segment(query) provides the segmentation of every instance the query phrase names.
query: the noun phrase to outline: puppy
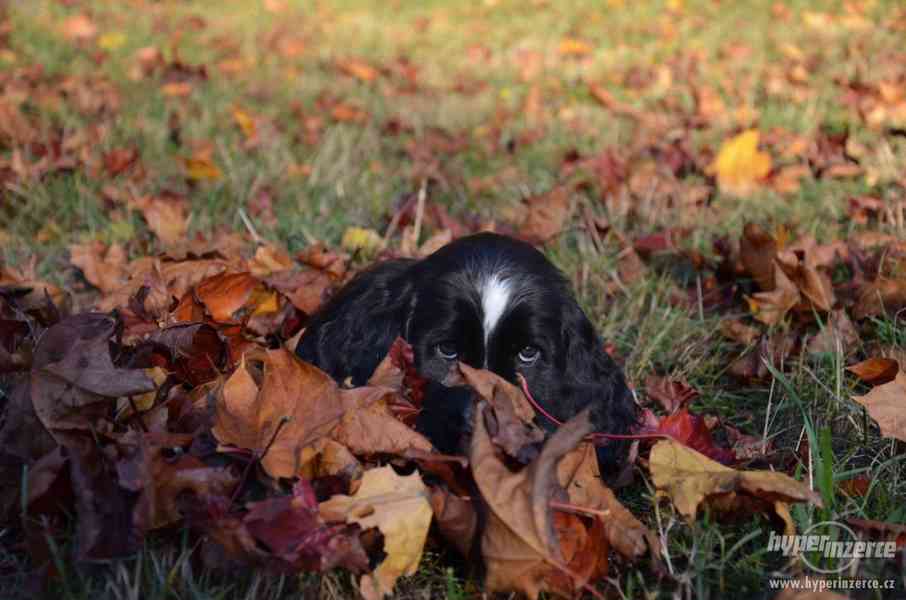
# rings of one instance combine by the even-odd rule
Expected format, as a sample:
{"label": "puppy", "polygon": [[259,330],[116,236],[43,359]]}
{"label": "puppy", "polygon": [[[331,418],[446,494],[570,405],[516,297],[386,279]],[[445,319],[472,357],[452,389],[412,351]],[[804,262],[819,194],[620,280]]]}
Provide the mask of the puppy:
{"label": "puppy", "polygon": [[[637,409],[620,370],[604,350],[602,342],[576,301],[565,277],[542,253],[528,243],[497,234],[483,233],[456,240],[422,260],[395,260],[381,263],[357,276],[313,316],[295,351],[302,359],[318,366],[338,381],[351,380],[354,385],[363,385],[400,335],[413,347],[416,370],[430,381],[417,426],[442,453],[462,450],[464,438],[470,432],[473,401],[467,388],[445,387],[457,361],[489,370],[518,386],[517,373],[522,373],[536,402],[562,423],[587,406],[592,405],[592,420],[598,432],[626,434],[637,420]],[[612,442],[597,449],[602,472],[612,471],[625,453],[626,442]],[[557,427],[540,414],[535,423],[550,432]]]}

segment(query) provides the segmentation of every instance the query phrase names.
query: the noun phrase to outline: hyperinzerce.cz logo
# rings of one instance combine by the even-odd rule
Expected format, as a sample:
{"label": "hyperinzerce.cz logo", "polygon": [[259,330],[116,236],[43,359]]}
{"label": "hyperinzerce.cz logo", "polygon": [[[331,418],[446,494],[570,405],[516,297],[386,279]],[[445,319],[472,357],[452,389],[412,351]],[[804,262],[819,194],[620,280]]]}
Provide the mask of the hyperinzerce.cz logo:
{"label": "hyperinzerce.cz logo", "polygon": [[778,535],[772,531],[769,538],[767,550],[772,551],[780,551],[785,557],[800,556],[803,562],[814,571],[820,573],[839,573],[847,569],[855,560],[874,558],[887,559],[894,558],[896,551],[896,542],[859,540],[854,531],[844,524],[832,520],[811,525],[800,535]]}

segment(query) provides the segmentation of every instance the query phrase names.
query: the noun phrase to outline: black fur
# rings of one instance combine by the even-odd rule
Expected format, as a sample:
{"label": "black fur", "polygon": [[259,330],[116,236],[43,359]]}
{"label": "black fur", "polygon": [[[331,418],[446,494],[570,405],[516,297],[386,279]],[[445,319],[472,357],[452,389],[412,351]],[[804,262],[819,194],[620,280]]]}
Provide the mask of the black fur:
{"label": "black fur", "polygon": [[[598,432],[627,433],[637,420],[637,410],[620,369],[604,351],[602,342],[572,294],[569,283],[541,252],[527,243],[496,234],[484,233],[459,239],[420,261],[388,261],[358,275],[311,320],[298,346],[297,354],[342,381],[350,378],[354,385],[364,384],[400,334],[413,346],[417,371],[432,381],[418,426],[442,452],[460,449],[463,433],[467,433],[472,404],[467,393],[460,388],[446,388],[442,386],[456,360],[492,371],[515,384],[517,371],[522,373],[535,400],[555,418],[564,422],[591,403],[593,407],[592,418]],[[597,451],[603,470],[612,471],[624,455],[627,443],[611,443]],[[493,314],[489,282],[497,282],[498,298],[506,297],[505,309],[485,336],[485,307]],[[556,427],[540,415],[536,422],[550,432]],[[456,350],[456,359],[446,358],[451,348]]]}

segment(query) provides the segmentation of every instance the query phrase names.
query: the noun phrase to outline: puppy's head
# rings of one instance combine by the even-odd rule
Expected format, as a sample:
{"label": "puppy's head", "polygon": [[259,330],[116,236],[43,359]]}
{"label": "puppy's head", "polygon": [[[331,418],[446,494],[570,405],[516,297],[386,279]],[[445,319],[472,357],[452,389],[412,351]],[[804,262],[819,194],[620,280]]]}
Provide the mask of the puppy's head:
{"label": "puppy's head", "polygon": [[[535,400],[551,415],[563,423],[590,403],[597,431],[625,433],[636,420],[636,410],[618,366],[605,353],[599,337],[571,293],[569,283],[544,255],[529,244],[492,233],[460,239],[422,261],[416,268],[417,284],[404,334],[414,349],[416,366],[421,374],[436,381],[447,382],[458,361],[492,371],[515,384],[522,373]],[[606,468],[621,454],[623,444],[611,444],[598,452]],[[556,425],[541,416],[538,424],[552,431]]]}

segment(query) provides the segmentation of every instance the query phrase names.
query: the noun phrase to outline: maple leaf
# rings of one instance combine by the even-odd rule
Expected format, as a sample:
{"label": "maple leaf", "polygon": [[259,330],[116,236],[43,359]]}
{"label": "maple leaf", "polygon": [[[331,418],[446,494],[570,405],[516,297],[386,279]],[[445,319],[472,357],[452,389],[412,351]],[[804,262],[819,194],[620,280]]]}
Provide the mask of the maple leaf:
{"label": "maple leaf", "polygon": [[694,520],[699,506],[704,502],[709,502],[714,507],[713,500],[720,497],[733,499],[746,497],[762,500],[772,506],[778,502],[810,502],[820,507],[822,503],[820,495],[803,484],[782,473],[770,471],[738,471],[720,464],[692,449],[671,440],[663,440],[656,443],[651,452],[649,462],[652,479],[659,492],[668,496],[682,515]]}
{"label": "maple leaf", "polygon": [[165,246],[171,246],[185,241],[188,229],[187,203],[184,198],[177,196],[166,196],[156,197],[146,196],[135,199],[130,202],[131,207],[141,212],[149,227]]}
{"label": "maple leaf", "polygon": [[863,396],[854,396],[853,399],[867,409],[869,414],[877,423],[880,428],[882,436],[906,441],[906,390],[906,375],[901,370],[892,381],[875,387],[867,394]]}
{"label": "maple leaf", "polygon": [[154,390],[154,383],[141,369],[122,369],[115,366],[111,356],[110,344],[118,322],[107,314],[83,313],[63,320],[47,330],[36,348],[31,378],[31,394],[35,412],[43,424],[54,437],[60,439],[61,432],[72,430],[93,430],[96,419],[106,413],[113,399],[123,396],[137,395]]}
{"label": "maple leaf", "polygon": [[708,169],[716,175],[721,190],[726,193],[737,196],[748,196],[757,189],[761,182],[771,171],[771,158],[769,154],[758,150],[759,134],[757,130],[750,129],[742,132],[723,143],[716,157]]}
{"label": "maple leaf", "polygon": [[81,270],[86,280],[104,293],[110,293],[120,288],[129,278],[127,266],[127,255],[123,246],[119,244],[112,244],[108,247],[98,240],[81,244],[76,244],[69,246],[70,256],[70,262]]}
{"label": "maple leaf", "polygon": [[417,472],[405,477],[396,474],[392,467],[387,466],[366,471],[357,492],[352,496],[335,496],[320,504],[320,514],[326,521],[343,521],[360,525],[363,529],[378,528],[384,537],[383,550],[386,556],[371,574],[363,575],[359,588],[365,600],[377,600],[392,592],[393,587],[400,576],[414,574],[418,567],[433,514],[427,489]]}
{"label": "maple leaf", "polygon": [[217,403],[213,433],[221,443],[251,449],[260,455],[262,467],[273,477],[293,477],[313,468],[312,462],[324,449],[331,439],[350,445],[365,453],[401,453],[412,447],[430,451],[431,443],[393,418],[385,401],[392,390],[370,387],[342,391],[328,375],[284,349],[266,351],[264,358],[264,377],[258,388],[242,365],[225,383],[221,399]]}
{"label": "maple leaf", "polygon": [[550,503],[568,501],[568,496],[557,480],[557,464],[593,429],[587,408],[557,430],[530,465],[515,473],[509,470],[498,456],[485,425],[488,404],[482,401],[477,408],[469,458],[473,476],[487,510],[487,521],[481,540],[481,551],[486,567],[485,585],[488,591],[520,591],[534,600],[543,590],[570,597],[594,578],[606,572],[606,562],[591,558],[606,556],[607,548],[603,532],[588,531],[576,515],[555,515]]}
{"label": "maple leaf", "polygon": [[651,375],[646,377],[645,384],[646,391],[650,397],[657,401],[664,409],[668,414],[672,414],[685,407],[695,399],[699,395],[698,392],[684,381],[679,381],[664,377]]}

